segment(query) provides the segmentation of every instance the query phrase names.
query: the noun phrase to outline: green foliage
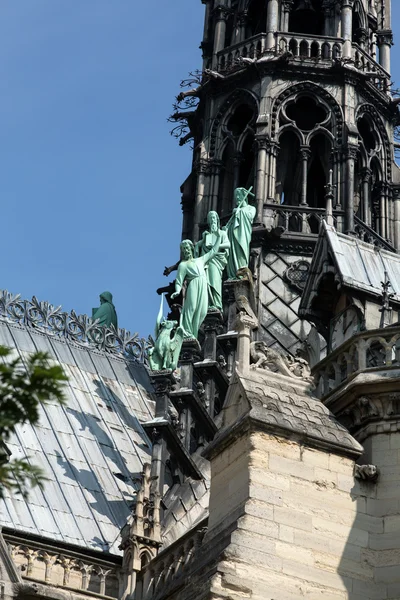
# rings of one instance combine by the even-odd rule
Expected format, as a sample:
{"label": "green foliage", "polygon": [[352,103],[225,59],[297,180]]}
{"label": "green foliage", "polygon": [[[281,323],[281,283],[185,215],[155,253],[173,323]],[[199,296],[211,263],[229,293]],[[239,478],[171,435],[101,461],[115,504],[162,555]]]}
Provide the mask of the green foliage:
{"label": "green foliage", "polygon": [[34,425],[39,422],[39,414],[40,404],[50,402],[64,403],[63,387],[67,378],[59,365],[51,365],[49,356],[45,353],[39,352],[32,355],[23,363],[20,358],[11,358],[12,353],[10,349],[0,346],[0,438],[1,442],[0,453],[0,499],[3,495],[5,489],[27,496],[29,485],[42,487],[45,480],[41,469],[29,463],[28,459],[12,459],[8,462],[6,444],[14,430],[16,425],[27,423]]}

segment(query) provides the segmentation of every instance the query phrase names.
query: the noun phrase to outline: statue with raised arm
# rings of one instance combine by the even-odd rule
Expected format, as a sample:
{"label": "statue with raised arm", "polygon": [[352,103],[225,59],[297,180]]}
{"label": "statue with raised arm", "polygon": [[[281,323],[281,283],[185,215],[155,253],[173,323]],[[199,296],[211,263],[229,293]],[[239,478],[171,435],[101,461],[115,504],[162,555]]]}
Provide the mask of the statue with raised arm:
{"label": "statue with raised arm", "polygon": [[157,318],[155,330],[155,342],[153,347],[148,350],[148,356],[150,368],[154,371],[167,369],[176,370],[178,361],[183,339],[183,332],[182,328],[178,326],[178,322],[174,320],[168,320],[163,317],[163,296],[162,294],[159,313]]}
{"label": "statue with raised arm", "polygon": [[112,294],[107,291],[100,294],[100,307],[92,309],[92,319],[97,319],[100,325],[108,326],[113,325],[117,328],[118,326],[117,316],[114,304],[112,303],[113,298]]}
{"label": "statue with raised arm", "polygon": [[214,308],[222,311],[222,274],[227,264],[229,253],[230,243],[226,232],[220,229],[220,221],[218,213],[214,211],[210,211],[207,216],[207,220],[209,227],[208,231],[205,231],[200,241],[195,245],[195,257],[202,256],[208,253],[214,246],[218,235],[220,234],[221,238],[218,251],[208,263],[206,269],[208,285],[209,308]]}
{"label": "statue with raised arm", "polygon": [[227,274],[229,279],[237,279],[237,270],[244,267],[248,267],[250,251],[250,244],[252,232],[252,226],[256,213],[256,208],[248,204],[248,197],[255,195],[251,193],[252,187],[248,191],[244,188],[237,188],[234,193],[236,202],[236,206],[230,219],[225,227],[230,244],[230,249],[227,266]]}
{"label": "statue with raised arm", "polygon": [[192,338],[197,339],[199,329],[207,314],[209,304],[208,301],[208,285],[206,271],[206,266],[218,252],[221,241],[221,232],[219,232],[216,237],[215,243],[210,251],[200,257],[194,258],[194,246],[192,241],[188,240],[183,240],[180,244],[182,259],[179,265],[175,285],[175,292],[170,296],[173,299],[178,296],[185,281],[187,284],[186,293],[181,315],[180,324],[182,328],[185,339]]}

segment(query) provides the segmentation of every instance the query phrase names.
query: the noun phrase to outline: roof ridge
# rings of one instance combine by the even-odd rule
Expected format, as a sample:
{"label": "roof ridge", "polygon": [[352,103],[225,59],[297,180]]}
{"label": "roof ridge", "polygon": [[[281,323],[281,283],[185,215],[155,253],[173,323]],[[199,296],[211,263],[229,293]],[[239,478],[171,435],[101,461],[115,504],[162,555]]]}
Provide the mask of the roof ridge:
{"label": "roof ridge", "polygon": [[132,333],[125,329],[108,326],[100,325],[97,320],[90,317],[85,314],[79,315],[73,310],[69,313],[62,310],[61,304],[58,308],[46,301],[40,301],[34,296],[29,300],[22,300],[20,294],[14,295],[6,290],[0,290],[0,322],[15,323],[53,337],[59,337],[84,347],[91,347],[108,354],[121,355],[125,358],[143,363],[147,361],[147,351],[151,344],[150,339],[140,338],[138,333]]}

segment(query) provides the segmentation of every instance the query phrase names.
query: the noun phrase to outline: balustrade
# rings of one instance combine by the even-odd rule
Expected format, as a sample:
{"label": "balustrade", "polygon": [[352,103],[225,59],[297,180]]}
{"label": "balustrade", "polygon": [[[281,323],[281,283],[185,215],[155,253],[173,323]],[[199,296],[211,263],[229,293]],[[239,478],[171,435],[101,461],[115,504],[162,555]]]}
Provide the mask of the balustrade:
{"label": "balustrade", "polygon": [[206,529],[205,530],[206,521],[203,521],[197,528],[181,538],[154,559],[141,572],[141,578],[148,583],[145,587],[144,595],[138,600],[149,600],[157,598],[165,593],[165,590],[184,573],[188,568],[202,542]]}
{"label": "balustrade", "polygon": [[356,69],[365,74],[372,74],[376,73],[376,77],[371,76],[370,80],[376,88],[385,93],[389,92],[390,84],[390,74],[381,66],[365,51],[357,44],[352,44],[352,58]]}
{"label": "balustrade", "polygon": [[349,340],[333,351],[313,369],[317,390],[317,396],[321,398],[327,395],[358,371],[364,371],[370,369],[396,367],[400,367],[400,325],[381,329],[361,332],[355,335]]}
{"label": "balustrade", "polygon": [[355,223],[354,231],[357,237],[363,241],[374,245],[379,248],[385,249],[392,252],[396,252],[395,247],[388,241],[383,238],[356,216],[354,217]]}
{"label": "balustrade", "polygon": [[241,58],[257,59],[265,52],[267,35],[262,33],[247,39],[247,40],[231,46],[223,50],[218,53],[218,70],[222,71],[229,70],[233,65],[240,63]]}
{"label": "balustrade", "polygon": [[[309,234],[318,234],[322,220],[327,217],[325,209],[315,208],[307,206],[299,206],[268,204],[264,204],[264,217],[266,218],[268,227],[281,227],[287,232]],[[334,211],[334,224],[338,231],[342,232],[342,227],[344,211]]]}
{"label": "balustrade", "polygon": [[343,40],[337,38],[329,37],[295,35],[288,33],[278,33],[276,37],[276,54],[280,54],[289,51],[293,54],[293,58],[302,60],[309,59],[316,61],[330,61],[340,59],[342,55],[343,44]]}

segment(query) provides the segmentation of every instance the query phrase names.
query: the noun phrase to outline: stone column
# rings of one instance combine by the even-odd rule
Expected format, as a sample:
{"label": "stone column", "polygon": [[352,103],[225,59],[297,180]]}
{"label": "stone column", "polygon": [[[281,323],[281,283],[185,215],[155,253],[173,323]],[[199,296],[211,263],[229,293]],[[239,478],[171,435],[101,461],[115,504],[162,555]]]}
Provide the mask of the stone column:
{"label": "stone column", "polygon": [[256,224],[263,224],[263,208],[266,195],[266,175],[267,155],[268,139],[264,136],[256,137],[257,157],[257,168],[256,187],[255,192],[257,209]]}
{"label": "stone column", "polygon": [[391,47],[393,44],[393,34],[391,30],[382,30],[377,33],[377,42],[379,49],[379,62],[382,67],[390,74],[391,70]]}
{"label": "stone column", "polygon": [[389,238],[389,221],[388,206],[389,188],[387,182],[380,182],[377,187],[379,194],[379,232],[382,238]]}
{"label": "stone column", "polygon": [[352,233],[354,230],[354,169],[358,151],[358,146],[348,144],[346,151],[346,180],[345,185],[346,189],[345,200],[345,233]]}
{"label": "stone column", "polygon": [[311,152],[309,146],[304,146],[300,148],[300,154],[302,162],[302,184],[301,201],[301,205],[307,206],[307,189],[308,181],[307,183],[308,177],[308,162],[311,156]]}
{"label": "stone column", "polygon": [[329,181],[325,188],[326,194],[325,192],[326,214],[326,220],[328,225],[334,226],[333,211],[333,196],[334,198],[333,189],[333,173],[332,168],[329,172]]}
{"label": "stone column", "polygon": [[225,45],[226,25],[227,15],[226,6],[220,3],[214,10],[216,17],[216,21],[214,37],[213,60],[213,68],[217,67],[218,59],[218,53],[223,50]]}
{"label": "stone column", "polygon": [[208,159],[200,159],[195,166],[195,170],[197,174],[197,180],[196,193],[194,217],[193,237],[196,242],[199,238],[199,228],[200,224],[205,217],[205,212],[203,208],[203,200],[205,193],[205,186],[207,177],[209,173],[209,169],[210,165]]}
{"label": "stone column", "polygon": [[275,193],[276,169],[276,160],[278,155],[279,149],[279,144],[275,142],[270,142],[267,145],[267,153],[266,170],[268,177],[267,195],[267,199],[273,201],[271,202],[276,202]]}
{"label": "stone column", "polygon": [[233,177],[233,189],[235,189],[240,186],[239,185],[240,166],[244,159],[244,155],[240,152],[236,152],[233,159],[234,170]]}
{"label": "stone column", "polygon": [[323,36],[334,36],[334,34],[331,20],[332,20],[334,14],[334,10],[332,4],[330,0],[323,0],[322,7],[324,14],[324,23]]}
{"label": "stone column", "polygon": [[218,205],[218,199],[220,178],[222,165],[222,162],[216,159],[212,159],[210,162],[211,174],[210,191],[210,195],[209,210],[217,211]]}
{"label": "stone column", "polygon": [[[222,333],[223,325],[223,319],[222,314],[216,310],[214,311],[209,311],[204,321],[203,326],[205,337],[203,347],[204,361],[216,361],[217,355],[217,336]],[[209,376],[206,369],[203,378],[205,385],[206,400],[208,411],[212,418],[214,418],[215,382],[213,377]]]}
{"label": "stone column", "polygon": [[212,41],[208,38],[210,28],[209,25],[211,17],[211,12],[212,0],[202,0],[202,3],[205,4],[205,15],[204,24],[203,39],[201,43],[202,54],[203,62],[203,68],[207,68],[207,60],[209,59],[212,52]]}
{"label": "stone column", "polygon": [[[153,428],[151,435],[153,443],[152,448],[151,469],[152,487],[151,491],[162,495],[163,491],[165,474],[165,463],[167,455],[166,443],[159,428]],[[156,404],[155,417],[169,421],[168,407],[169,403],[169,393],[175,380],[171,372],[163,371],[165,372],[154,372],[150,374],[151,382],[152,382],[156,398]]]}
{"label": "stone column", "polygon": [[[334,208],[337,212],[342,210],[341,201],[342,194],[341,193],[341,179],[340,175],[342,155],[340,150],[334,150],[331,155],[332,159],[333,169],[333,177],[334,197],[335,195],[334,204]],[[339,232],[343,232],[343,219],[341,215],[337,215],[336,220],[336,227]]]}
{"label": "stone column", "polygon": [[354,0],[342,0],[341,21],[342,32],[342,36],[341,36],[344,40],[343,54],[343,58],[351,58],[352,54],[352,12],[353,8]]}
{"label": "stone column", "polygon": [[278,23],[279,7],[278,0],[268,0],[267,19],[267,51],[271,52],[275,50],[275,34],[278,29]]}
{"label": "stone column", "polygon": [[363,192],[362,197],[362,209],[363,219],[366,225],[371,226],[370,205],[370,184],[372,172],[371,169],[367,168],[362,169],[361,173],[362,187]]}
{"label": "stone column", "polygon": [[288,32],[289,30],[289,22],[290,12],[293,8],[294,2],[294,0],[283,0],[282,4],[281,25],[281,31],[284,32]]}

